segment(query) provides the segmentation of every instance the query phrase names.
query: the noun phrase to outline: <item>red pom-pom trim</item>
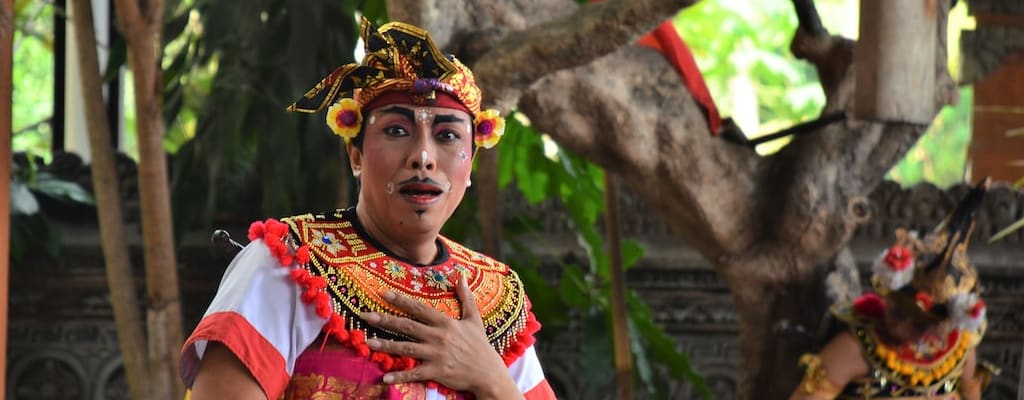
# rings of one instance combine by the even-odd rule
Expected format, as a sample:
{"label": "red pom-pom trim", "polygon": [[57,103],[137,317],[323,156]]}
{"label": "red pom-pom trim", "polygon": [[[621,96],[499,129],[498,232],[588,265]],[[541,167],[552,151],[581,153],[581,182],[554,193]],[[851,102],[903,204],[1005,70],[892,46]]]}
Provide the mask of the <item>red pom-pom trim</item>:
{"label": "red pom-pom trim", "polygon": [[874,293],[867,293],[856,299],[853,304],[853,311],[858,315],[862,317],[873,318],[880,318],[884,316],[885,310],[885,304],[882,298]]}
{"label": "red pom-pom trim", "polygon": [[295,257],[296,261],[300,266],[308,264],[310,258],[309,247],[304,244],[297,249]]}
{"label": "red pom-pom trim", "polygon": [[263,222],[256,221],[251,224],[249,230],[248,235],[250,240],[263,239],[272,256],[276,258],[281,266],[289,266],[295,261],[295,257],[289,250],[287,246],[284,242],[284,238],[288,233],[289,229],[288,225],[275,219],[268,219]]}
{"label": "red pom-pom trim", "polygon": [[255,221],[250,224],[248,231],[248,239],[251,241],[258,239],[262,239],[265,233],[265,229],[263,221]]}

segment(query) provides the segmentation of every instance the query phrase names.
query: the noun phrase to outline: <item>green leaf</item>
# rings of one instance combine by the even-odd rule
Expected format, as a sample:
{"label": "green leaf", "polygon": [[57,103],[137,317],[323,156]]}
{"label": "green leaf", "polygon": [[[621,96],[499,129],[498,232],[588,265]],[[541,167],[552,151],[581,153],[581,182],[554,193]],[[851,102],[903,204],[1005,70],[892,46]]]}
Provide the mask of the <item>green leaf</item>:
{"label": "green leaf", "polygon": [[686,355],[679,351],[674,339],[670,337],[658,326],[654,322],[651,310],[633,290],[629,290],[627,294],[627,303],[630,310],[630,318],[636,325],[647,344],[647,352],[653,359],[667,367],[670,374],[673,378],[685,380],[691,384],[695,391],[700,393],[706,398],[711,399],[712,395],[703,378],[692,369],[689,359]]}
{"label": "green leaf", "polygon": [[621,242],[622,266],[627,269],[633,266],[643,258],[645,252],[643,247],[635,241],[626,239]]}
{"label": "green leaf", "polygon": [[583,387],[599,391],[609,387],[615,381],[614,353],[611,349],[613,345],[611,332],[606,314],[601,312],[593,312],[583,318],[582,324],[585,333],[581,339],[580,348],[580,367],[583,378]]}
{"label": "green leaf", "polygon": [[127,45],[123,38],[118,30],[114,30],[111,36],[107,61],[102,77],[102,82],[108,82],[119,76],[121,69],[125,64],[127,60]]}
{"label": "green leaf", "polygon": [[1009,235],[1015,231],[1019,229],[1024,228],[1024,217],[1005,228],[1001,230],[995,234],[989,239],[989,243],[993,243]]}
{"label": "green leaf", "polygon": [[633,359],[636,375],[640,378],[639,380],[644,386],[648,394],[653,394],[659,391],[655,381],[651,363],[647,355],[646,345],[641,333],[632,319],[629,319],[628,324],[630,339],[630,348],[633,354]]}
{"label": "green leaf", "polygon": [[181,35],[188,23],[190,16],[190,10],[186,10],[164,22],[162,39],[165,46],[180,35]]}
{"label": "green leaf", "polygon": [[26,185],[18,181],[12,181],[10,189],[11,201],[10,207],[12,215],[24,215],[28,216],[37,214],[40,209],[38,201]]}
{"label": "green leaf", "polygon": [[95,204],[92,194],[87,191],[76,183],[59,179],[48,173],[40,173],[36,182],[32,185],[32,189],[36,190],[46,195],[57,199],[70,201],[72,202],[91,205]]}
{"label": "green leaf", "polygon": [[581,269],[575,265],[570,264],[563,267],[563,272],[559,287],[559,293],[567,305],[581,309],[585,309],[589,308],[590,302],[590,296],[588,290],[588,286],[585,280]]}
{"label": "green leaf", "polygon": [[388,16],[387,12],[386,1],[382,0],[366,0],[361,7],[362,12],[365,17],[376,25],[382,25],[388,21]]}

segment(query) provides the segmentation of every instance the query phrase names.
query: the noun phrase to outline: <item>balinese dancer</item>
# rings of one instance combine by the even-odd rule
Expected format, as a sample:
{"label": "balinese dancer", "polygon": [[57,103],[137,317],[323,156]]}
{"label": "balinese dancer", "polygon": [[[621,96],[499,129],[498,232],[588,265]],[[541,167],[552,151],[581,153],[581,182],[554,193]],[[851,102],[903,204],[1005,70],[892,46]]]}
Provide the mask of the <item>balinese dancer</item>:
{"label": "balinese dancer", "polygon": [[439,235],[440,230],[460,203],[469,185],[475,151],[494,146],[503,134],[504,120],[493,110],[481,111],[481,93],[470,70],[453,56],[442,53],[423,29],[403,23],[390,23],[377,28],[364,20],[360,29],[366,52],[362,62],[340,66],[288,109],[312,114],[326,108],[327,126],[346,142],[352,172],[360,182],[357,204],[352,208],[253,223],[249,231],[250,243],[233,259],[206,314],[185,344],[180,362],[181,374],[194,399],[431,399],[454,398],[500,399],[554,399],[533,346],[538,327],[520,279],[509,266]]}
{"label": "balinese dancer", "polygon": [[975,214],[989,185],[987,178],[974,187],[939,226],[923,235],[903,229],[896,232],[896,241],[873,266],[872,284],[874,291],[861,296],[851,304],[838,304],[830,311],[840,322],[841,330],[816,354],[805,354],[800,361],[806,369],[804,378],[790,399],[980,399],[981,380],[975,350],[986,329],[985,304],[981,297],[977,271],[968,258],[967,249],[975,223]]}

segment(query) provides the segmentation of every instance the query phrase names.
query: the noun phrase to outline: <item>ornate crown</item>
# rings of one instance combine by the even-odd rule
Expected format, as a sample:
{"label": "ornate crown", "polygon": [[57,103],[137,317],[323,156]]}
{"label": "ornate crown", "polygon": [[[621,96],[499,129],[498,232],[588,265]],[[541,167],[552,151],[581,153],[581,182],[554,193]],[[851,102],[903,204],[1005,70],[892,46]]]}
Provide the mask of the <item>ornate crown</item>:
{"label": "ornate crown", "polygon": [[504,122],[496,110],[481,111],[481,92],[470,69],[453,56],[443,54],[433,42],[428,32],[418,27],[400,22],[391,22],[377,28],[363,17],[360,32],[366,50],[363,62],[342,65],[320,81],[302,97],[287,107],[288,111],[315,113],[329,106],[328,124],[334,132],[348,141],[358,135],[362,120],[360,110],[380,95],[394,91],[407,93],[414,103],[422,105],[435,105],[438,91],[450,96],[474,118],[474,138],[477,145],[489,148],[496,144],[503,132]]}

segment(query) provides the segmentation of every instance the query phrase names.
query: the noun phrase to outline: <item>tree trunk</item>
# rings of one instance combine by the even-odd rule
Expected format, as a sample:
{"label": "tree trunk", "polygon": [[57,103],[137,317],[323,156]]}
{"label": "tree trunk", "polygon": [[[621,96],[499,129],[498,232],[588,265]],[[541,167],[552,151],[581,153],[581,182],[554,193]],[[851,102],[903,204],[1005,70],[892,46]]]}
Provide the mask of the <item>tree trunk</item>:
{"label": "tree trunk", "polygon": [[[13,0],[1,0],[0,5],[0,160],[12,160],[11,145],[13,125],[12,112],[12,84],[14,16]],[[10,211],[0,214],[0,359],[7,360],[7,347],[9,283],[10,221]],[[4,161],[0,167],[0,210],[10,210],[11,163]],[[6,361],[0,368],[0,393],[6,393]]]}
{"label": "tree trunk", "polygon": [[[81,76],[83,102],[86,106],[86,120],[92,159],[91,172],[98,216],[106,273],[122,359],[131,397],[137,400],[148,398],[147,354],[139,309],[139,303],[128,249],[125,242],[123,216],[113,153],[111,145],[109,124],[102,95],[101,77],[96,49],[95,31],[90,0],[72,0],[71,9]],[[116,94],[110,93],[112,101],[116,101]]]}
{"label": "tree trunk", "polygon": [[119,25],[128,46],[130,65],[134,79],[139,155],[139,186],[147,291],[147,329],[149,340],[149,364],[151,399],[182,399],[185,390],[177,376],[177,359],[183,339],[175,247],[173,237],[166,155],[163,149],[164,125],[162,120],[160,66],[161,36],[163,24],[163,1],[116,0],[115,4]]}
{"label": "tree trunk", "polygon": [[476,191],[478,198],[478,213],[481,227],[482,249],[485,253],[497,258],[501,258],[502,228],[502,220],[498,176],[498,152],[481,149],[478,149],[476,156],[479,160],[475,178]]}
{"label": "tree trunk", "polygon": [[[820,266],[840,253],[856,227],[869,217],[866,198],[923,133],[928,124],[883,120],[846,119],[795,138],[778,153],[762,157],[749,148],[712,136],[700,107],[684,88],[677,73],[661,54],[631,44],[694,0],[606,0],[581,6],[572,0],[388,0],[391,18],[426,27],[440,47],[452,51],[471,64],[487,103],[506,111],[516,108],[528,117],[536,130],[547,133],[561,145],[615,173],[660,214],[674,232],[709,260],[729,285],[740,317],[742,358],[740,394],[741,399],[783,399],[796,386],[799,369],[795,362],[810,341],[794,340],[791,329],[817,325],[825,311],[825,277]],[[800,26],[790,47],[794,55],[815,65],[827,98],[823,114],[852,113],[854,41],[828,35],[818,18],[812,0],[793,0]],[[936,1],[937,38],[903,46],[935,46],[935,97],[919,99],[933,118],[941,106],[956,101],[956,87],[946,68],[945,29],[948,1]]]}

